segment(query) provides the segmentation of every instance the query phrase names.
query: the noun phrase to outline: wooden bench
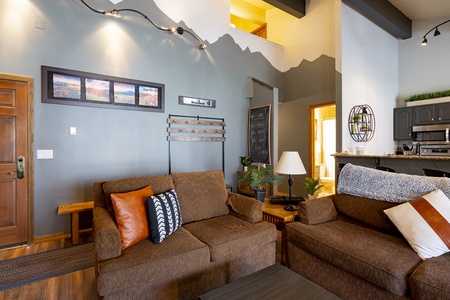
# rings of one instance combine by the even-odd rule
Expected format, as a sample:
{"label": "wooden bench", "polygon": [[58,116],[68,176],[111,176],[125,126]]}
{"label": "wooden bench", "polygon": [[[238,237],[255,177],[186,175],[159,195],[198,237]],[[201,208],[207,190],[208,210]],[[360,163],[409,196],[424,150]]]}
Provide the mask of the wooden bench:
{"label": "wooden bench", "polygon": [[79,243],[79,213],[85,211],[92,211],[94,206],[94,202],[92,201],[88,201],[90,202],[84,202],[76,203],[61,205],[58,208],[58,215],[65,214],[71,214],[72,223],[71,226],[71,230],[72,244],[75,245]]}

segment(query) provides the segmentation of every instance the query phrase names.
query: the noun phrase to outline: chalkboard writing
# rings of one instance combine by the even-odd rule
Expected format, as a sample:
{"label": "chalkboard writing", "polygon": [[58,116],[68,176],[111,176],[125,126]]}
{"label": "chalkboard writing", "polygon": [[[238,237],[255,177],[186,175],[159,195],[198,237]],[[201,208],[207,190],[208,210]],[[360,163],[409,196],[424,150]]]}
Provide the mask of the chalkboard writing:
{"label": "chalkboard writing", "polygon": [[249,115],[249,154],[252,162],[268,164],[271,164],[270,151],[270,123],[271,105],[266,105],[264,106],[250,108]]}

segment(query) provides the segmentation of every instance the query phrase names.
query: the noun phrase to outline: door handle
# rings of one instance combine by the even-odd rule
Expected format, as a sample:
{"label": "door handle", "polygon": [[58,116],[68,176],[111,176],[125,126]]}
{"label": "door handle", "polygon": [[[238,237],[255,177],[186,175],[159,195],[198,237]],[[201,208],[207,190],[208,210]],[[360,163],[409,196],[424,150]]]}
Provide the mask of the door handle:
{"label": "door handle", "polygon": [[17,161],[17,178],[19,179],[23,179],[25,175],[25,157],[23,156],[18,156]]}

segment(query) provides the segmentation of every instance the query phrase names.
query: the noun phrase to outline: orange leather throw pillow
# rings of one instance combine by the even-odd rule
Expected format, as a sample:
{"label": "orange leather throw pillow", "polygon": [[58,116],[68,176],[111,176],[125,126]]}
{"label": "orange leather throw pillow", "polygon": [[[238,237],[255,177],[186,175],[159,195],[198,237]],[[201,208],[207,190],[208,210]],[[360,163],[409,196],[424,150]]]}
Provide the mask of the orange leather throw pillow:
{"label": "orange leather throw pillow", "polygon": [[136,191],[125,193],[110,194],[115,213],[119,232],[120,233],[122,249],[123,250],[135,244],[149,236],[149,232],[148,219],[146,210],[147,204],[147,197],[152,196],[153,192],[152,186],[148,186],[144,188]]}

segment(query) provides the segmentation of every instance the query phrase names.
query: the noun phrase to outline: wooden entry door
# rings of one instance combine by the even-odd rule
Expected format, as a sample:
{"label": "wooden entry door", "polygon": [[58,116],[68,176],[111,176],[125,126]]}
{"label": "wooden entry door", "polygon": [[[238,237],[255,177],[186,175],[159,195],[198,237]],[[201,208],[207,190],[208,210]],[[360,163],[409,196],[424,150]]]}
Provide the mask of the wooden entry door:
{"label": "wooden entry door", "polygon": [[[4,74],[0,74],[0,247],[12,245],[29,243],[33,241],[33,190],[32,186],[33,180],[33,163],[32,136],[33,120],[32,116],[33,98],[33,82],[32,78]],[[23,172],[17,169],[19,161],[23,166]]]}

